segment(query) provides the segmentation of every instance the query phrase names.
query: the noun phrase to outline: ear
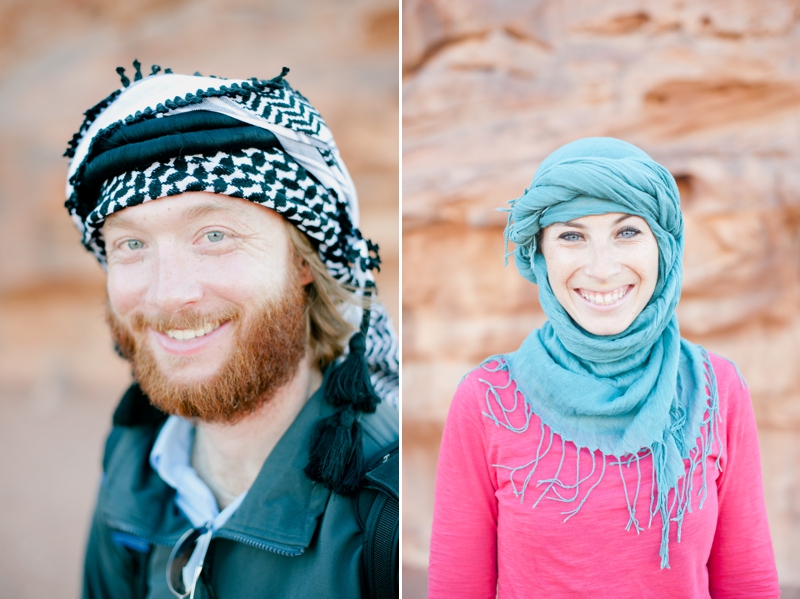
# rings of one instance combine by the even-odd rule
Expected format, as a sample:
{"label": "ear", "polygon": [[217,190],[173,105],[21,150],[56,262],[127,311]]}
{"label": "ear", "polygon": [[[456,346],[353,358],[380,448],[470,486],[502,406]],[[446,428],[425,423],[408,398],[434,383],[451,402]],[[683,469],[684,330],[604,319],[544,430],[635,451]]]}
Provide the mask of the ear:
{"label": "ear", "polygon": [[313,282],[314,278],[309,265],[305,259],[298,257],[297,274],[300,284],[304,286],[309,284]]}

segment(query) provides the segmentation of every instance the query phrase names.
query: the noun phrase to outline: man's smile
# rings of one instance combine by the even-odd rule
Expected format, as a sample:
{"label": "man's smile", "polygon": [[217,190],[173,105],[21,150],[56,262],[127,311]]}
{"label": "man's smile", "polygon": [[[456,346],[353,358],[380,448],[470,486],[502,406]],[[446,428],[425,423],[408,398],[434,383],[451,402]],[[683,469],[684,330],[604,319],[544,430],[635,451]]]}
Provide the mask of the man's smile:
{"label": "man's smile", "polygon": [[218,323],[208,323],[202,327],[195,329],[174,329],[168,330],[164,333],[170,337],[177,340],[188,340],[205,336],[206,334],[210,333],[220,327],[224,323],[220,322]]}
{"label": "man's smile", "polygon": [[170,329],[163,333],[152,328],[148,329],[157,340],[159,346],[169,354],[176,355],[192,355],[207,349],[226,331],[231,329],[232,321],[228,320],[220,323],[206,325],[202,328],[194,329]]}

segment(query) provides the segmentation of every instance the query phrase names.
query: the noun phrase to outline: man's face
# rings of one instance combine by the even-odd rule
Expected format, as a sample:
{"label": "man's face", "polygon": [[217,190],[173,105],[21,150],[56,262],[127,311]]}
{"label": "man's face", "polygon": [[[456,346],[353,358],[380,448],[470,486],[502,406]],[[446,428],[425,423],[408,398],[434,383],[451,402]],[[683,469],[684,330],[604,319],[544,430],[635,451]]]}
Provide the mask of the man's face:
{"label": "man's face", "polygon": [[[254,407],[256,398],[235,396],[264,394],[276,385],[288,382],[304,352],[306,338],[304,285],[312,280],[307,268],[297,265],[282,219],[277,213],[247,201],[203,192],[192,192],[140,204],[109,216],[103,230],[108,260],[109,319],[115,336],[145,391],[158,406],[171,412],[214,420],[232,420]],[[229,408],[220,413],[212,406],[192,406],[199,401],[209,402],[209,395],[221,395]],[[272,376],[275,380],[254,384]]]}

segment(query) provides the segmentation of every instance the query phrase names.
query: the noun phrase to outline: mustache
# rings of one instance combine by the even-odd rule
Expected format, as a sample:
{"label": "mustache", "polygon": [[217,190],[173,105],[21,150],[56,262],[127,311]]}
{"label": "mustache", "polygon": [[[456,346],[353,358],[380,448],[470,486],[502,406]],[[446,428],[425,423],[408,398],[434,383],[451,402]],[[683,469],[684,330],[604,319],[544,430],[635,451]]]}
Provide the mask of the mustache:
{"label": "mustache", "polygon": [[[112,310],[111,303],[107,302],[107,317],[118,354],[132,364],[134,376],[154,406],[165,412],[212,422],[237,422],[273,397],[277,390],[291,380],[305,354],[308,340],[307,295],[301,286],[291,287],[282,299],[265,302],[250,313],[243,307],[227,307],[223,309],[201,311],[185,309],[175,313],[165,313],[161,311],[131,313],[125,321]],[[138,333],[133,327],[166,331],[176,328],[189,329],[230,320],[237,321],[233,330],[234,346],[214,374],[192,381],[174,382],[169,375],[173,369],[192,361],[191,357],[159,360],[149,348],[146,332]]]}
{"label": "mustache", "polygon": [[151,314],[137,313],[131,316],[130,323],[131,329],[140,333],[149,328],[161,333],[177,329],[185,330],[190,329],[195,330],[203,328],[215,328],[228,321],[237,322],[241,319],[241,310],[234,306],[210,312],[199,312],[189,309],[185,309],[175,313],[158,312]]}

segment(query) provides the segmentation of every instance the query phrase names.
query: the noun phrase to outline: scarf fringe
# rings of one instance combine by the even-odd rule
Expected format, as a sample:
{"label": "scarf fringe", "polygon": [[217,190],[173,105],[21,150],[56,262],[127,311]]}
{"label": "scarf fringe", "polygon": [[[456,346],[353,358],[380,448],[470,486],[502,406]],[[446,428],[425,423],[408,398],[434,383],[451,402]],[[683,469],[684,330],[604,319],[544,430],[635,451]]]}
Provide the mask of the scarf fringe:
{"label": "scarf fringe", "polygon": [[[602,454],[602,467],[599,476],[581,497],[581,488],[596,475],[598,459],[595,452],[568,442],[576,448],[576,473],[574,482],[563,481],[560,477],[566,454],[567,441],[562,438],[560,464],[552,477],[535,479],[535,487],[545,487],[530,509],[535,509],[543,499],[578,504],[574,508],[561,512],[566,522],[579,513],[593,491],[604,478],[608,466],[618,467],[629,518],[624,530],[634,529],[638,535],[644,529],[636,513],[642,485],[641,459],[652,458],[649,510],[647,528],[651,528],[656,513],[661,517],[660,567],[669,569],[669,536],[672,521],[677,524],[677,542],[681,541],[682,527],[686,514],[693,512],[692,499],[698,497],[697,508],[702,509],[707,498],[707,460],[716,444],[719,452],[714,466],[720,471],[721,444],[719,403],[716,377],[707,352],[703,349],[703,361],[705,369],[707,409],[701,424],[695,447],[687,448],[680,440],[680,435],[673,435],[681,454],[688,463],[682,476],[673,484],[663,479],[667,461],[666,445],[660,441],[636,453],[618,457]],[[533,411],[510,374],[508,364],[500,357],[494,356],[484,361],[480,368],[490,373],[509,372],[508,382],[502,385],[496,385],[482,378],[477,379],[486,386],[485,397],[486,411],[481,413],[496,425],[516,434],[523,434],[529,430]],[[529,486],[535,475],[541,459],[549,453],[553,445],[555,431],[540,421],[540,435],[535,455],[530,461],[518,466],[491,464],[496,469],[507,470],[512,491],[522,504]],[[671,421],[669,432],[675,433],[685,426],[688,415],[684,407],[678,404],[670,411]],[[624,474],[624,468],[636,467],[637,481],[632,500]],[[581,477],[581,455],[584,450],[588,452],[592,460],[591,472]],[[501,399],[500,392],[510,389],[513,383],[513,402],[507,407]],[[694,477],[698,467],[702,468],[702,487],[695,492]],[[512,423],[510,416],[517,413],[521,405],[524,422]],[[525,475],[521,483],[515,477],[520,473]]]}

